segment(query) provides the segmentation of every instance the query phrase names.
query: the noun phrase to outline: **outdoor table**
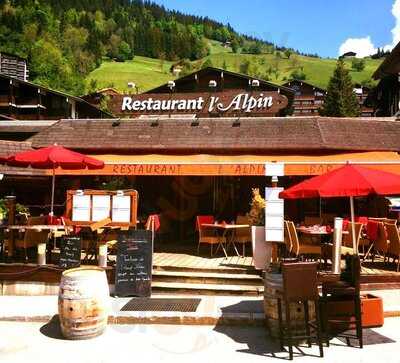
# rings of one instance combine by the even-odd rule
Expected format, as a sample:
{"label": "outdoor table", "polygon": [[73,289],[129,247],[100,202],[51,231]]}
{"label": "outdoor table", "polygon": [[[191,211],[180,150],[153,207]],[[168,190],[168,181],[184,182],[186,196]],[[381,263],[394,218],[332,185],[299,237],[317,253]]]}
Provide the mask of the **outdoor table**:
{"label": "outdoor table", "polygon": [[130,226],[104,225],[95,230],[92,229],[92,223],[86,224],[80,224],[75,226],[82,229],[89,233],[91,237],[84,261],[90,260],[99,256],[99,266],[104,267],[107,265],[108,258],[107,243],[101,243],[99,236],[101,234],[105,231],[105,235],[111,231],[120,230],[128,230]]}
{"label": "outdoor table", "polygon": [[300,227],[296,227],[296,230],[304,235],[311,240],[311,243],[316,244],[321,243],[322,241],[322,237],[325,236],[331,236],[333,233],[333,229],[329,231],[326,230],[326,228],[318,227],[319,228],[302,226]]}
{"label": "outdoor table", "polygon": [[240,255],[234,242],[235,232],[235,230],[243,228],[248,228],[251,226],[247,224],[239,224],[217,223],[204,223],[200,226],[207,228],[213,228],[219,231],[222,231],[222,237],[225,237],[226,241],[226,249],[222,242],[220,242],[217,248],[217,252],[219,247],[221,247],[224,253],[226,258],[228,258],[228,256],[226,250],[229,246],[229,244],[233,246],[237,256],[241,256]]}
{"label": "outdoor table", "polygon": [[[1,225],[0,227],[6,232],[12,232],[16,231],[20,232],[24,232],[27,230],[34,230],[40,232],[44,230],[48,230],[51,234],[57,231],[67,231],[72,229],[68,226],[60,225]],[[8,253],[8,257],[13,257],[15,248],[14,243],[15,237],[13,233],[11,233],[9,240]]]}

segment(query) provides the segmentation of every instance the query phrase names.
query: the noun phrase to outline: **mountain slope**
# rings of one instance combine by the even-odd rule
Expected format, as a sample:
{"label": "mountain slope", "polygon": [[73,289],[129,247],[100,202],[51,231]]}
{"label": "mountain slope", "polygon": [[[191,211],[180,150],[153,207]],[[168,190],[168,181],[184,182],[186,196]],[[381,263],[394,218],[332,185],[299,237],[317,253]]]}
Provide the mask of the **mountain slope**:
{"label": "mountain slope", "polygon": [[[283,84],[290,78],[291,73],[295,70],[303,71],[306,76],[305,81],[326,89],[337,60],[293,55],[289,59],[282,57],[277,61],[276,56],[271,54],[254,55],[229,53],[229,48],[224,48],[217,42],[213,42],[214,51],[210,56],[191,63],[194,71],[199,68],[206,60],[210,60],[213,66],[241,73],[247,73],[256,77],[269,80],[274,83]],[[144,57],[135,57],[133,61],[122,63],[106,61],[97,69],[90,74],[88,79],[95,79],[99,89],[112,85],[121,91],[128,91],[127,82],[136,82],[141,93],[175,78],[169,71],[172,62],[164,62],[163,71],[161,71],[161,65],[163,61]],[[372,74],[383,60],[365,58],[365,70],[359,72],[351,71],[352,80],[359,83],[371,80]],[[249,60],[248,72],[243,72],[243,64]],[[351,70],[351,59],[346,59],[345,63]],[[270,71],[278,68],[278,72]]]}

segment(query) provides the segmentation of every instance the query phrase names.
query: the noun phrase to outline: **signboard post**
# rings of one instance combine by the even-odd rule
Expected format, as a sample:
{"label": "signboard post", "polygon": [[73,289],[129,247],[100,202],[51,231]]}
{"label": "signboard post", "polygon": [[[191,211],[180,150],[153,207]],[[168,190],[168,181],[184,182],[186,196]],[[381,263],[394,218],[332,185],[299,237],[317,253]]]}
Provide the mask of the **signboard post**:
{"label": "signboard post", "polygon": [[132,230],[128,231],[121,231],[118,236],[117,251],[117,258],[115,274],[115,295],[123,297],[128,296],[147,297],[151,296],[152,265],[153,245],[153,235],[152,231],[144,230]]}

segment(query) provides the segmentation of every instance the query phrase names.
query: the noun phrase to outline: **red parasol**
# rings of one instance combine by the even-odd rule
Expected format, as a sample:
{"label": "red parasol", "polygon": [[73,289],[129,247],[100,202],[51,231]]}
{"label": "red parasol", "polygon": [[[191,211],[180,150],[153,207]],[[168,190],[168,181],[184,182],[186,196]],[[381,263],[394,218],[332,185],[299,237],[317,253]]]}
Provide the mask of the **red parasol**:
{"label": "red parasol", "polygon": [[[353,197],[359,196],[378,195],[387,195],[400,194],[400,175],[356,165],[349,164],[322,175],[317,176],[302,182],[280,193],[280,198],[289,199],[327,197],[350,197],[351,221],[354,222],[354,202]],[[355,243],[354,229],[352,229],[353,237]]]}
{"label": "red parasol", "polygon": [[59,167],[63,169],[100,169],[104,167],[104,162],[73,151],[57,145],[55,145],[31,151],[24,151],[11,156],[6,159],[6,163],[11,166],[28,167],[43,169],[53,169],[52,184],[51,209],[51,217],[53,214],[55,179],[55,170]]}

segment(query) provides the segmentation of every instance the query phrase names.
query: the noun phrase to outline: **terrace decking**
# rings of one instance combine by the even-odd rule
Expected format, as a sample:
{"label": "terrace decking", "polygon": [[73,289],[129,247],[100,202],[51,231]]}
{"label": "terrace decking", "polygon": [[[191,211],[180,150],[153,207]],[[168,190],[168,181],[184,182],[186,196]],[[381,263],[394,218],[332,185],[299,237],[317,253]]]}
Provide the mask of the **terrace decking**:
{"label": "terrace decking", "polygon": [[[153,273],[152,288],[155,293],[179,294],[184,293],[204,295],[244,295],[251,296],[263,294],[263,283],[260,271],[255,270],[252,264],[252,257],[229,256],[228,258],[220,257],[210,257],[198,256],[190,253],[166,252],[155,252],[153,260]],[[34,285],[33,291],[43,291],[44,294],[49,293],[54,294],[58,287],[62,270],[55,263],[40,267],[35,264],[13,263],[0,263],[0,285],[2,285],[2,293],[7,295],[11,291],[27,291]],[[381,259],[373,262],[368,261],[363,263],[361,279],[362,290],[400,288],[400,273],[396,272],[394,266],[385,264]],[[109,282],[112,286],[114,282],[114,272],[113,261],[106,270]],[[331,276],[328,271],[320,274],[321,281]],[[9,286],[19,284],[26,287],[10,289]],[[54,256],[53,263],[57,262],[57,256]]]}

